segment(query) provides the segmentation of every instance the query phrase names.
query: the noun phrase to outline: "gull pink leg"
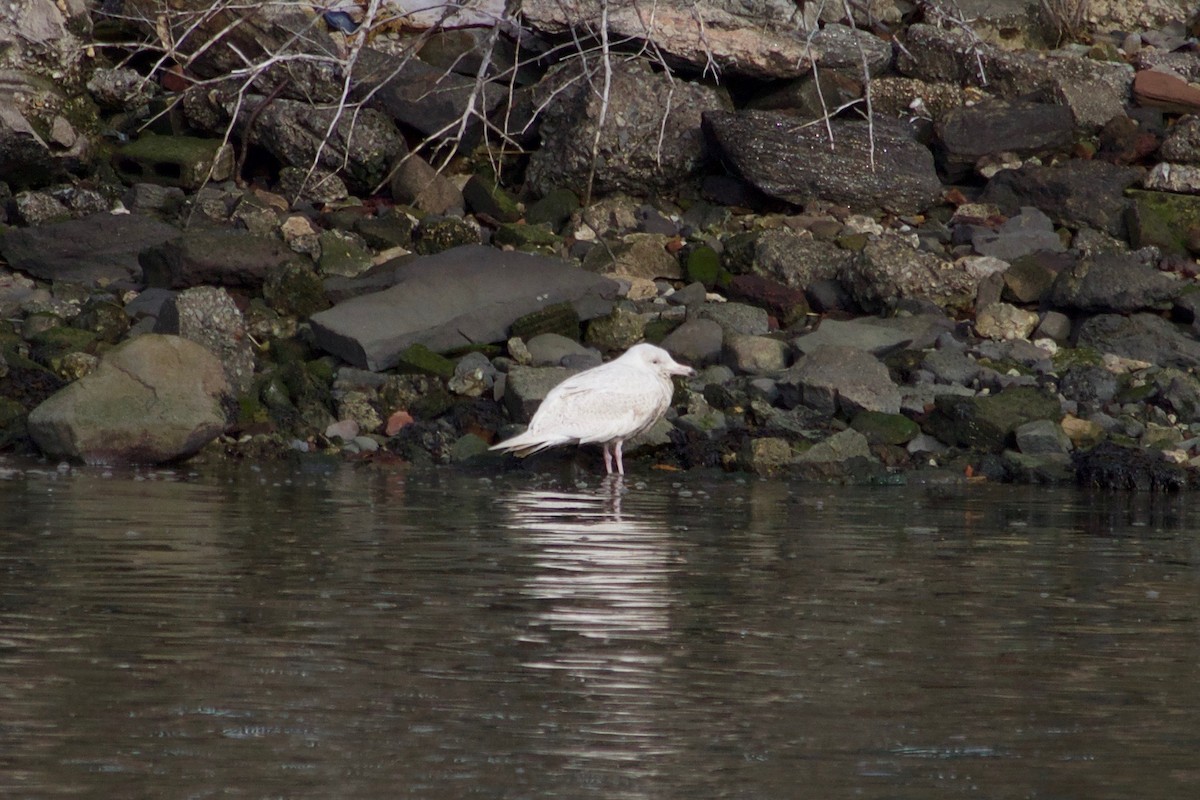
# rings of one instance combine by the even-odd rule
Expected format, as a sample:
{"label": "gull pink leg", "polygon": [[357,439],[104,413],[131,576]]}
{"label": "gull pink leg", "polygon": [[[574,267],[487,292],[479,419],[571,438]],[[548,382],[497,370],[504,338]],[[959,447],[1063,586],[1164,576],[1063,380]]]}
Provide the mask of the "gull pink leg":
{"label": "gull pink leg", "polygon": [[614,448],[618,474],[624,476],[623,463],[623,456],[622,452],[623,440],[616,440]]}
{"label": "gull pink leg", "polygon": [[[609,442],[603,445],[603,453],[606,471],[606,474],[612,474],[612,459]],[[620,463],[618,454],[618,464]]]}

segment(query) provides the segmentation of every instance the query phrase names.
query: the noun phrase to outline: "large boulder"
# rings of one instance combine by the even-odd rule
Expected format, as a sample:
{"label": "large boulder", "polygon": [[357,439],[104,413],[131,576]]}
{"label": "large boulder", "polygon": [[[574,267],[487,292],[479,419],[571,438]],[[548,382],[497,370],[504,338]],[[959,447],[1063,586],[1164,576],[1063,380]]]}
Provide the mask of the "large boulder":
{"label": "large boulder", "polygon": [[532,154],[527,173],[528,187],[542,196],[555,189],[569,188],[586,197],[589,190],[602,194],[621,191],[640,195],[655,189],[670,190],[699,171],[704,163],[701,112],[725,107],[724,93],[702,85],[685,83],[653,71],[645,63],[620,61],[613,65],[607,97],[600,97],[595,88],[598,75],[585,78],[562,71],[547,78],[539,89],[550,103],[543,113],[541,125],[542,147]]}
{"label": "large boulder", "polygon": [[353,297],[310,317],[317,345],[356,366],[377,371],[396,366],[403,350],[417,343],[437,352],[504,340],[512,323],[522,316],[556,304],[570,303],[581,320],[591,319],[609,313],[618,289],[616,281],[570,266],[559,259],[517,252],[505,252],[477,245],[464,245],[430,256],[402,259],[386,269],[392,287]]}
{"label": "large boulder", "polygon": [[93,372],[64,388],[36,407],[28,416],[28,430],[33,441],[47,456],[107,464],[168,462],[190,456],[224,431],[229,387],[219,361],[202,346],[177,337],[148,334],[132,339],[107,353]]}
{"label": "large boulder", "polygon": [[601,3],[596,0],[525,0],[521,5],[522,22],[544,35],[592,38],[605,22],[612,40],[648,49],[666,59],[670,64],[705,72],[715,71],[718,78],[724,73],[762,78],[789,78],[809,73],[814,56],[826,49],[820,43],[814,48],[806,33],[795,25],[796,7],[791,3],[776,1],[742,5],[671,1],[653,4],[652,9],[634,0]]}
{"label": "large boulder", "polygon": [[859,121],[831,120],[829,130],[824,126],[801,126],[795,118],[781,112],[727,111],[704,112],[704,127],[726,165],[737,175],[766,195],[801,206],[818,199],[861,209],[880,208],[900,215],[922,211],[937,202],[942,192],[931,152],[911,136],[907,127],[899,121],[876,119],[873,125]]}

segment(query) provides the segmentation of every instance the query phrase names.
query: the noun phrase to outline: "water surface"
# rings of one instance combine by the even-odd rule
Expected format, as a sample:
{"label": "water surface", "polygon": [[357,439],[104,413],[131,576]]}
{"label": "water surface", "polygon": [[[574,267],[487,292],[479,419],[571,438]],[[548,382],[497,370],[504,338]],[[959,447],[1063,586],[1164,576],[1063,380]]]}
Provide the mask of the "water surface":
{"label": "water surface", "polygon": [[0,485],[0,797],[627,798],[929,798],[1192,798],[1200,785],[1200,504],[1190,496],[1155,497],[993,486],[845,488],[664,472],[626,481],[623,490],[600,481],[517,473],[492,476],[315,463],[300,466],[114,473],[99,469],[14,471]]}

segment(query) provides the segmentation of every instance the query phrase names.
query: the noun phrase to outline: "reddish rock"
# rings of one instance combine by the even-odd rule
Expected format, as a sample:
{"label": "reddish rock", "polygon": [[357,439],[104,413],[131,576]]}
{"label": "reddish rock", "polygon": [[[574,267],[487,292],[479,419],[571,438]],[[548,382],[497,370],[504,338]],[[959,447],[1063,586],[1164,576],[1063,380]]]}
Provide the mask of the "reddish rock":
{"label": "reddish rock", "polygon": [[1179,77],[1153,70],[1142,70],[1135,75],[1133,83],[1133,96],[1140,105],[1158,108],[1179,113],[1194,113],[1200,111],[1200,88],[1193,87]]}
{"label": "reddish rock", "polygon": [[781,325],[786,326],[793,324],[805,316],[810,311],[805,294],[801,289],[794,289],[772,280],[758,275],[737,275],[732,278],[726,290],[731,298],[742,300],[765,309],[778,319]]}
{"label": "reddish rock", "polygon": [[398,410],[390,415],[386,423],[385,434],[390,437],[395,435],[405,427],[413,423],[414,420],[411,414],[404,410]]}

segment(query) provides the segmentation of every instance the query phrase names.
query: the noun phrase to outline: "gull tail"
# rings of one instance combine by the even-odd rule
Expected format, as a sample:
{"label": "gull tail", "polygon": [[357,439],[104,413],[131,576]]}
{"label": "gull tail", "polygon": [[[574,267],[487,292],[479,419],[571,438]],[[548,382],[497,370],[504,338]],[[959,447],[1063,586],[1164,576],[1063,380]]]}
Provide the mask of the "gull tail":
{"label": "gull tail", "polygon": [[491,446],[488,450],[500,450],[508,452],[514,452],[517,456],[523,457],[558,445],[567,444],[573,441],[572,437],[528,431],[522,433]]}

